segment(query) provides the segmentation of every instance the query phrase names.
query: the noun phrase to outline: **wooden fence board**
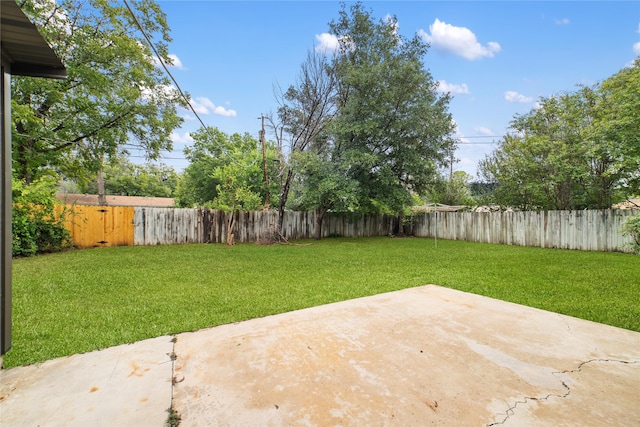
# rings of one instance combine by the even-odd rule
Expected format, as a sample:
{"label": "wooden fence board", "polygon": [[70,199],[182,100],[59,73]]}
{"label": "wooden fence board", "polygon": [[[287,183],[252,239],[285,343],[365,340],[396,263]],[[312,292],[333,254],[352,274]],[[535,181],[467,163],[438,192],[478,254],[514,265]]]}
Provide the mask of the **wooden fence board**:
{"label": "wooden fence board", "polygon": [[[420,237],[554,248],[600,251],[623,251],[629,240],[620,231],[625,219],[632,215],[640,215],[637,210],[589,210],[585,211],[496,212],[487,213],[455,212],[436,212],[415,214],[403,225],[396,217],[385,215],[347,215],[327,214],[323,223],[323,236],[361,237],[397,234],[404,229],[406,234]],[[190,243],[224,243],[226,239],[226,216],[224,212],[205,209],[190,209],[130,207],[67,206],[67,226],[77,247]],[[277,212],[236,212],[235,241],[240,242],[253,242],[267,239],[273,234],[278,217]],[[285,212],[283,231],[285,237],[292,240],[312,238],[315,226],[314,212]]]}
{"label": "wooden fence board", "polygon": [[627,217],[640,214],[637,210],[587,210],[581,211],[504,212],[476,213],[441,212],[416,214],[413,218],[413,234],[417,237],[426,237],[451,240],[464,240],[488,243],[596,251],[625,251],[630,238],[622,236],[621,229]]}
{"label": "wooden fence board", "polygon": [[134,207],[65,205],[66,215],[66,228],[70,231],[74,246],[81,248],[108,246],[120,246],[135,245],[133,224],[134,212]]}
{"label": "wooden fence board", "polygon": [[[104,214],[105,224],[105,236],[104,241],[106,241],[108,246],[129,246],[134,244],[134,229],[133,225],[134,217],[134,209],[131,207],[109,207]],[[108,223],[110,219],[111,224]]]}

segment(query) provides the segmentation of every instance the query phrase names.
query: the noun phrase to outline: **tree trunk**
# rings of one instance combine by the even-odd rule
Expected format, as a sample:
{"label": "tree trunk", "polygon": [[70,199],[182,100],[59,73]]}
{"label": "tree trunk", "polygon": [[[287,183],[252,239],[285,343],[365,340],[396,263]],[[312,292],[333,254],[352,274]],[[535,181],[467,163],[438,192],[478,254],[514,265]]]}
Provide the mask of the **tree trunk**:
{"label": "tree trunk", "polygon": [[279,206],[279,210],[277,228],[276,232],[278,236],[283,236],[282,232],[284,216],[286,202],[287,200],[293,174],[293,170],[289,169],[280,195]]}
{"label": "tree trunk", "polygon": [[234,244],[234,235],[233,231],[235,223],[235,213],[233,209],[228,215],[227,220],[226,245],[231,246],[235,245]]}
{"label": "tree trunk", "polygon": [[403,222],[403,214],[398,214],[398,216],[394,218],[393,225],[393,230],[392,234],[395,236],[400,237],[404,237]]}
{"label": "tree trunk", "polygon": [[107,206],[107,202],[106,198],[104,181],[103,172],[102,170],[99,170],[97,174],[96,180],[98,192],[98,205],[101,206]]}
{"label": "tree trunk", "polygon": [[[18,155],[13,157],[18,159],[17,162],[14,160],[15,169],[17,173],[17,178],[24,180],[27,185],[31,184],[32,178],[31,172],[29,168],[28,152],[31,151],[27,145],[27,140],[30,147],[34,144],[30,141],[32,141],[29,137],[21,144],[17,145],[16,151]],[[24,134],[27,132],[21,122],[16,123],[18,133]]]}
{"label": "tree trunk", "polygon": [[327,208],[323,207],[318,207],[314,210],[315,216],[315,217],[314,239],[319,241],[322,237],[322,225],[324,216],[327,212]]}

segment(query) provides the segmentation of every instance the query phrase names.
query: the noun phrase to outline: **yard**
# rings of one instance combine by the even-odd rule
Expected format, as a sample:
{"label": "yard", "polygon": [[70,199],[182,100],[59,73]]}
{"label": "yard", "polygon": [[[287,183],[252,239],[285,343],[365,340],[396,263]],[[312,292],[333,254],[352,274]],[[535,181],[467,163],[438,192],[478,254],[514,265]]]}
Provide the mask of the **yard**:
{"label": "yard", "polygon": [[289,245],[260,246],[253,244],[241,244],[231,247],[216,244],[105,248],[74,251],[13,260],[13,347],[5,356],[5,368],[33,363],[65,355],[84,352],[153,337],[181,332],[426,284],[435,284],[569,315],[640,332],[640,257],[628,254],[570,251],[449,241],[413,238],[374,238],[352,239],[341,238],[318,241],[299,241]]}

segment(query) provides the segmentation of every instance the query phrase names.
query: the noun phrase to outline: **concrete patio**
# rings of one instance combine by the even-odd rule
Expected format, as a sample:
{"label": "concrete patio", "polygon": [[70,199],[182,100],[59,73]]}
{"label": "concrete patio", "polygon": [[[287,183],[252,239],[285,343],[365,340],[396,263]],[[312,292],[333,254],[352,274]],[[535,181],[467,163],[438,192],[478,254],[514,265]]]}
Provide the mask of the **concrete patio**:
{"label": "concrete patio", "polygon": [[436,286],[429,285],[191,332],[157,338],[0,372],[0,426],[162,426],[169,419],[167,409],[173,405],[182,426],[420,426],[430,425],[467,426],[561,426],[640,426],[640,333],[613,327]]}

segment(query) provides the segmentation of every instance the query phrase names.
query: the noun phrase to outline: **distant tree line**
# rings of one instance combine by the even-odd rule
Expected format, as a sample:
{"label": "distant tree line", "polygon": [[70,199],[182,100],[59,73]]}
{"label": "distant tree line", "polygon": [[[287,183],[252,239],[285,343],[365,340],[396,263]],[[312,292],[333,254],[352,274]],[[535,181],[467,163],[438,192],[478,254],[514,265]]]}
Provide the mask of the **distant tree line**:
{"label": "distant tree line", "polygon": [[600,83],[590,87],[582,86],[575,90],[540,99],[538,107],[525,114],[516,116],[511,123],[511,131],[493,153],[480,162],[479,168],[483,179],[496,185],[493,195],[496,204],[524,209],[566,210],[571,209],[598,209],[609,208],[615,203],[640,193],[640,58],[633,64]]}
{"label": "distant tree line", "polygon": [[[85,193],[175,197],[178,206],[208,206],[231,212],[240,209],[272,209],[280,211],[273,238],[280,239],[284,209],[313,210],[316,215],[316,238],[320,237],[323,218],[327,211],[403,214],[413,205],[428,203],[467,205],[491,203],[525,209],[574,209],[610,207],[612,203],[640,193],[640,60],[599,84],[540,99],[538,108],[514,117],[510,131],[495,151],[479,164],[481,183],[462,171],[452,171],[456,141],[452,136],[456,126],[449,112],[450,94],[441,94],[423,61],[429,47],[417,35],[407,38],[399,34],[395,16],[377,20],[359,3],[342,5],[337,18],[327,25],[339,44],[335,51],[309,51],[294,83],[275,92],[276,111],[265,115],[266,129],[257,140],[248,133],[228,135],[210,126],[191,133],[194,143],[183,151],[189,163],[180,174],[164,164],[153,163],[163,150],[171,149],[171,132],[182,124],[176,108],[187,104],[157,66],[156,51],[163,62],[168,63],[169,28],[164,13],[153,0],[131,0],[136,20],[125,6],[99,0],[44,2],[25,0],[18,2],[67,66],[69,78],[63,82],[15,76],[12,80],[12,125],[14,192],[17,213],[24,206],[42,205],[47,213],[54,196],[51,183],[61,183]],[[139,166],[127,158],[132,146],[143,151],[150,162]],[[14,230],[30,230],[28,214],[14,216]],[[58,227],[52,233],[60,243],[42,248],[65,247],[65,237]],[[38,252],[28,243],[19,254]],[[155,51],[150,48],[142,31],[150,37]]]}

